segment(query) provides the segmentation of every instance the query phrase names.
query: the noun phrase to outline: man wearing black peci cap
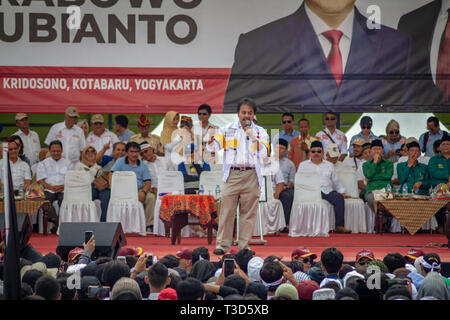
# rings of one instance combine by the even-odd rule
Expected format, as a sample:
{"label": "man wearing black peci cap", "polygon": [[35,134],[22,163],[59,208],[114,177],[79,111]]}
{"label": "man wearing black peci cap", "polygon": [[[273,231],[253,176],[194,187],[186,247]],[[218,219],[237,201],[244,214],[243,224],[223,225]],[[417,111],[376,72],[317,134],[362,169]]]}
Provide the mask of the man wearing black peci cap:
{"label": "man wearing black peci cap", "polygon": [[417,193],[423,195],[428,194],[429,180],[429,176],[428,172],[427,165],[423,164],[418,161],[420,154],[420,144],[414,141],[407,144],[408,152],[408,161],[404,162],[398,163],[397,168],[398,179],[399,179],[401,186],[406,184],[408,188],[408,193]]}
{"label": "man wearing black peci cap", "polygon": [[383,145],[381,141],[377,139],[372,141],[371,146],[371,150],[372,160],[366,161],[363,165],[363,172],[365,177],[368,181],[366,188],[365,199],[375,213],[374,204],[374,196],[372,191],[381,189],[386,188],[388,184],[391,185],[391,180],[393,173],[393,163],[390,161],[383,158]]}
{"label": "man wearing black peci cap", "polygon": [[[323,159],[324,151],[322,143],[319,141],[315,141],[311,143],[310,154],[310,160],[305,161],[300,163],[298,170],[298,172],[303,171],[314,171],[318,173],[320,177],[322,199],[326,200],[333,205],[335,212],[335,223],[336,227],[334,231],[336,233],[350,233],[352,231],[344,228],[345,197],[350,197],[345,194],[346,191],[344,187],[337,177],[333,164]],[[337,191],[333,190],[336,188]]]}

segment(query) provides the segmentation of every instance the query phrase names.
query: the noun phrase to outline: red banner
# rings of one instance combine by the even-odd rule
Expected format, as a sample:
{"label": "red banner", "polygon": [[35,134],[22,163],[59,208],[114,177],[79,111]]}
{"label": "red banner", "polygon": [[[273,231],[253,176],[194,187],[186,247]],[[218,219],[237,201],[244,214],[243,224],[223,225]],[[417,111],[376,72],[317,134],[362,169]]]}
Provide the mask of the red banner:
{"label": "red banner", "polygon": [[206,103],[212,107],[214,113],[221,113],[223,109],[223,101],[230,71],[228,68],[150,68],[88,67],[30,67],[0,66],[0,112],[5,113],[23,112],[28,113],[63,113],[68,105],[76,105],[81,113],[165,113],[169,110],[175,110],[181,113],[195,113],[199,105]]}

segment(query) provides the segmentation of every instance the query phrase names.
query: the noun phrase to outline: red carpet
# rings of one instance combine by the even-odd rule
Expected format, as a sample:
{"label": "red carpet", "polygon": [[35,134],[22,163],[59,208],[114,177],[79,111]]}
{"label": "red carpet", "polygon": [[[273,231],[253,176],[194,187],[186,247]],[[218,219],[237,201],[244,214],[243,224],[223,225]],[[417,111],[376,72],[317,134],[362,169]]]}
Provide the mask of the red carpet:
{"label": "red carpet", "polygon": [[[388,253],[392,253],[397,252],[404,255],[411,248],[417,248],[422,249],[425,253],[430,252],[435,252],[439,254],[443,262],[450,262],[450,252],[449,248],[431,247],[430,244],[442,243],[447,244],[447,239],[445,235],[433,234],[416,234],[412,236],[408,234],[398,234],[386,233],[384,234],[331,234],[330,237],[300,237],[294,238],[284,234],[277,236],[270,235],[263,238],[267,241],[265,245],[251,245],[252,250],[254,250],[258,256],[265,257],[271,255],[275,255],[283,258],[283,260],[288,260],[293,249],[297,247],[304,246],[308,248],[313,252],[319,255],[326,247],[336,247],[343,253],[345,261],[354,261],[357,252],[363,249],[369,249],[373,251],[376,258],[381,259]],[[142,247],[145,252],[151,252],[159,258],[168,254],[175,254],[179,248],[186,247],[193,249],[197,247],[204,246],[209,249],[211,256],[211,260],[219,260],[212,252],[215,247],[215,238],[211,245],[207,245],[207,238],[182,238],[180,245],[171,245],[170,238],[158,237],[151,235],[144,237],[136,235],[126,235],[127,246],[138,247]],[[55,252],[58,242],[58,237],[55,235],[44,236],[39,234],[33,234],[31,238],[30,243],[41,253]]]}

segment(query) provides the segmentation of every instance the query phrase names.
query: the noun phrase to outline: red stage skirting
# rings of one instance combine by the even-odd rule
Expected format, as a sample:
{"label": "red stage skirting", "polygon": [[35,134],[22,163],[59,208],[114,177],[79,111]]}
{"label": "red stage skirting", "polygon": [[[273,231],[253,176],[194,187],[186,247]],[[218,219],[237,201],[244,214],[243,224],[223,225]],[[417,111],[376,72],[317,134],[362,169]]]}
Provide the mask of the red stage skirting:
{"label": "red stage skirting", "polygon": [[[431,252],[435,252],[439,254],[443,262],[450,262],[450,252],[449,248],[429,247],[430,244],[437,243],[447,243],[447,239],[445,235],[435,234],[414,234],[416,235],[385,233],[383,234],[332,234],[328,237],[301,237],[293,238],[284,233],[279,236],[268,235],[263,238],[267,241],[265,245],[252,245],[251,248],[255,251],[257,255],[264,258],[270,255],[275,255],[280,257],[284,260],[289,260],[293,249],[300,246],[305,246],[320,257],[320,253],[327,247],[336,247],[343,253],[345,261],[354,261],[357,252],[363,249],[369,249],[373,251],[377,259],[382,259],[388,253],[392,253],[397,252],[403,255],[411,248],[417,248],[421,249],[426,253]],[[215,238],[212,245],[207,245],[207,238],[181,238],[181,244],[170,245],[170,238],[149,235],[144,237],[132,234],[126,235],[127,242],[127,246],[142,247],[145,252],[151,252],[159,258],[168,254],[174,254],[181,248],[187,247],[193,249],[197,247],[204,246],[209,249],[212,261],[216,261],[219,257],[212,253],[215,247]],[[55,235],[44,236],[39,234],[33,234],[30,240],[35,249],[44,254],[51,252],[55,252],[58,242],[58,237]]]}

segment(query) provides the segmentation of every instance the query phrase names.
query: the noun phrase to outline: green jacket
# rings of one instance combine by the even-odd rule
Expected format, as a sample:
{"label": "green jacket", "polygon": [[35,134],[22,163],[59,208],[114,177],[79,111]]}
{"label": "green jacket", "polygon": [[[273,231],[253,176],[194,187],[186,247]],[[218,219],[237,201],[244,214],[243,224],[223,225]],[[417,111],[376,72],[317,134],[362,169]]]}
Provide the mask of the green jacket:
{"label": "green jacket", "polygon": [[437,185],[441,183],[447,183],[450,173],[450,158],[447,159],[441,154],[434,156],[430,158],[428,165],[428,170],[430,178],[430,183],[433,188]]}
{"label": "green jacket", "polygon": [[391,183],[391,179],[393,174],[393,163],[390,161],[382,158],[379,163],[374,163],[373,159],[366,161],[363,165],[363,171],[364,175],[369,181],[366,187],[366,195],[370,194],[374,190],[379,190],[384,188]]}
{"label": "green jacket", "polygon": [[413,185],[418,182],[422,182],[422,184],[418,191],[418,193],[423,195],[428,194],[429,182],[428,166],[417,161],[415,167],[408,167],[408,161],[397,164],[397,170],[398,178],[401,184],[401,189],[405,183],[408,187],[408,192],[412,194]]}

